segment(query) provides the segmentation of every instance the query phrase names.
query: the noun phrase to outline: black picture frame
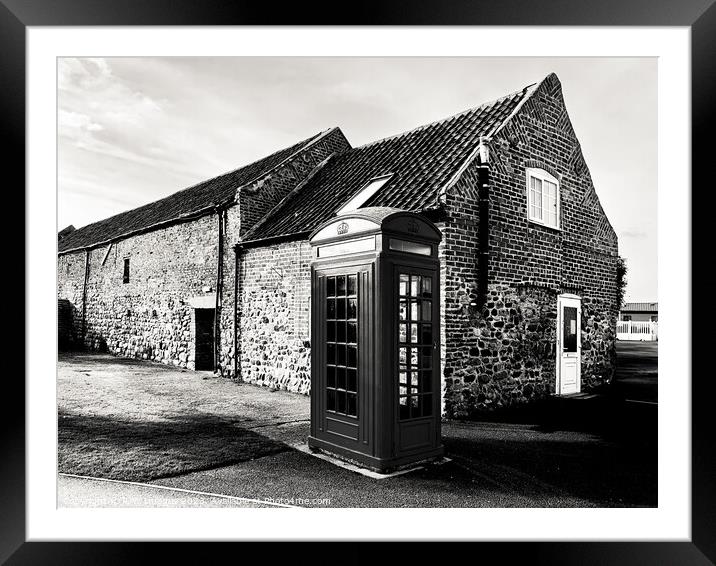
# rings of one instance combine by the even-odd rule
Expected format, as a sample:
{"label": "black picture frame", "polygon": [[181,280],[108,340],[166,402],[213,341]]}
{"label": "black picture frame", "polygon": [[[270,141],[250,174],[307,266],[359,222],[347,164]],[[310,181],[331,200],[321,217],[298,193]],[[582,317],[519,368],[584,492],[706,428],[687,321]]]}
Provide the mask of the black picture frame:
{"label": "black picture frame", "polygon": [[[714,181],[705,177],[711,165],[712,101],[716,99],[716,7],[713,0],[570,0],[531,2],[527,0],[484,1],[480,0],[402,2],[395,0],[341,6],[294,2],[280,8],[264,3],[218,0],[0,0],[0,65],[3,87],[0,95],[2,130],[6,142],[3,154],[6,190],[19,194],[18,187],[25,186],[25,33],[28,26],[205,25],[520,25],[599,26],[687,26],[692,32],[692,186],[710,188]],[[697,374],[692,358],[692,500],[692,534],[689,542],[587,542],[463,543],[451,545],[450,556],[465,552],[474,560],[513,563],[518,559],[540,564],[703,564],[716,563],[716,483],[712,413],[713,386],[712,371]],[[25,542],[25,440],[24,383],[7,370],[2,396],[9,400],[2,415],[3,445],[0,488],[0,561],[10,564],[122,564],[149,560],[153,550],[159,550],[166,562],[175,551],[184,561],[220,559],[227,545],[134,543]],[[307,550],[304,543],[271,544],[271,558],[293,560],[298,556],[317,562],[336,553],[331,549]],[[384,543],[363,543],[347,554],[349,563],[360,563],[385,554]],[[705,231],[708,224],[694,220],[691,240],[710,242],[713,237]],[[400,549],[401,559],[418,559],[426,555],[422,543]],[[706,279],[693,278],[693,297],[706,297]],[[12,331],[24,334],[24,326],[17,324]],[[23,201],[18,198],[14,210],[24,209]],[[706,338],[694,338],[697,345]],[[25,293],[25,304],[32,299]],[[692,309],[687,300],[683,308]]]}

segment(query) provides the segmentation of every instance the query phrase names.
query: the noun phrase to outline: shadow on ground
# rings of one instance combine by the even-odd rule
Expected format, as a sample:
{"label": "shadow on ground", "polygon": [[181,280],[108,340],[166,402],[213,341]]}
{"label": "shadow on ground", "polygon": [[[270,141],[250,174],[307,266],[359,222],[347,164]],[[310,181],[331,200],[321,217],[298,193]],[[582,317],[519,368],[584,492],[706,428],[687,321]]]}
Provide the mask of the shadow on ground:
{"label": "shadow on ground", "polygon": [[137,421],[115,416],[70,413],[61,409],[58,415],[58,463],[60,472],[97,477],[133,481],[144,481],[233,464],[277,453],[289,449],[286,445],[246,429],[231,421],[206,414],[191,414],[159,420]]}
{"label": "shadow on ground", "polygon": [[518,483],[512,487],[519,490],[520,477],[528,478],[536,484],[542,482],[560,493],[604,505],[631,506],[657,506],[658,470],[657,453],[657,405],[629,403],[615,396],[602,395],[589,398],[553,398],[521,410],[489,415],[489,421],[445,423],[443,440],[447,453],[459,464],[484,477],[503,482],[506,477]]}

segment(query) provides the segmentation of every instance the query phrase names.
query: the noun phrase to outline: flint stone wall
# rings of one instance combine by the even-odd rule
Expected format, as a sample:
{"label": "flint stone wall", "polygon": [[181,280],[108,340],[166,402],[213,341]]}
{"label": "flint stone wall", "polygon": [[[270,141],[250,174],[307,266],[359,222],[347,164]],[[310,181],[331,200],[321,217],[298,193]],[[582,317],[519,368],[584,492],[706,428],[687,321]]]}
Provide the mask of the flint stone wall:
{"label": "flint stone wall", "polygon": [[310,342],[309,333],[311,248],[307,241],[294,241],[271,246],[243,250],[239,260],[239,285],[238,322],[240,329],[239,347],[241,368],[240,373],[242,381],[267,387],[305,394],[310,394]]}
{"label": "flint stone wall", "polygon": [[[77,251],[58,257],[58,296],[80,307],[74,311],[74,339],[80,342],[84,333],[84,345],[88,350],[107,351],[115,355],[155,361],[190,369],[194,368],[195,342],[194,309],[190,302],[193,297],[210,297],[216,292],[218,215],[213,214],[193,221],[169,226],[159,230],[138,235],[89,251],[89,274],[87,278],[86,305],[83,334],[81,311],[86,251]],[[124,258],[130,259],[129,283],[123,283]]]}

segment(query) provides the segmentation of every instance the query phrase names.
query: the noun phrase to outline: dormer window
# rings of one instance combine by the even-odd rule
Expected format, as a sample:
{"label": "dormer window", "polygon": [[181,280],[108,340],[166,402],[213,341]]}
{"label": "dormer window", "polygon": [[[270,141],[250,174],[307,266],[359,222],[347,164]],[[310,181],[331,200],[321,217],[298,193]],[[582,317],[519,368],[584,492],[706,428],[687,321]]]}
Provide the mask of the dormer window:
{"label": "dormer window", "polygon": [[559,188],[559,181],[553,176],[541,169],[536,169],[528,168],[527,173],[528,219],[533,222],[553,228],[559,229],[560,225],[559,212],[560,201]]}
{"label": "dormer window", "polygon": [[342,207],[336,213],[340,214],[358,209],[362,206],[382,187],[391,179],[392,175],[390,174],[372,179]]}

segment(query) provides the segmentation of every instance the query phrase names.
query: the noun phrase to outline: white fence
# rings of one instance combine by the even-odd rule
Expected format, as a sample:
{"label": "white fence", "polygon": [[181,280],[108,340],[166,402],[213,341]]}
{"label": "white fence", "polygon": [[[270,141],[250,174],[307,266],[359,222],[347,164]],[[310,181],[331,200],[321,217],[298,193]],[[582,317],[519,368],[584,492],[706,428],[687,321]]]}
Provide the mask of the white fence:
{"label": "white fence", "polygon": [[617,340],[646,341],[658,341],[658,322],[617,321]]}

